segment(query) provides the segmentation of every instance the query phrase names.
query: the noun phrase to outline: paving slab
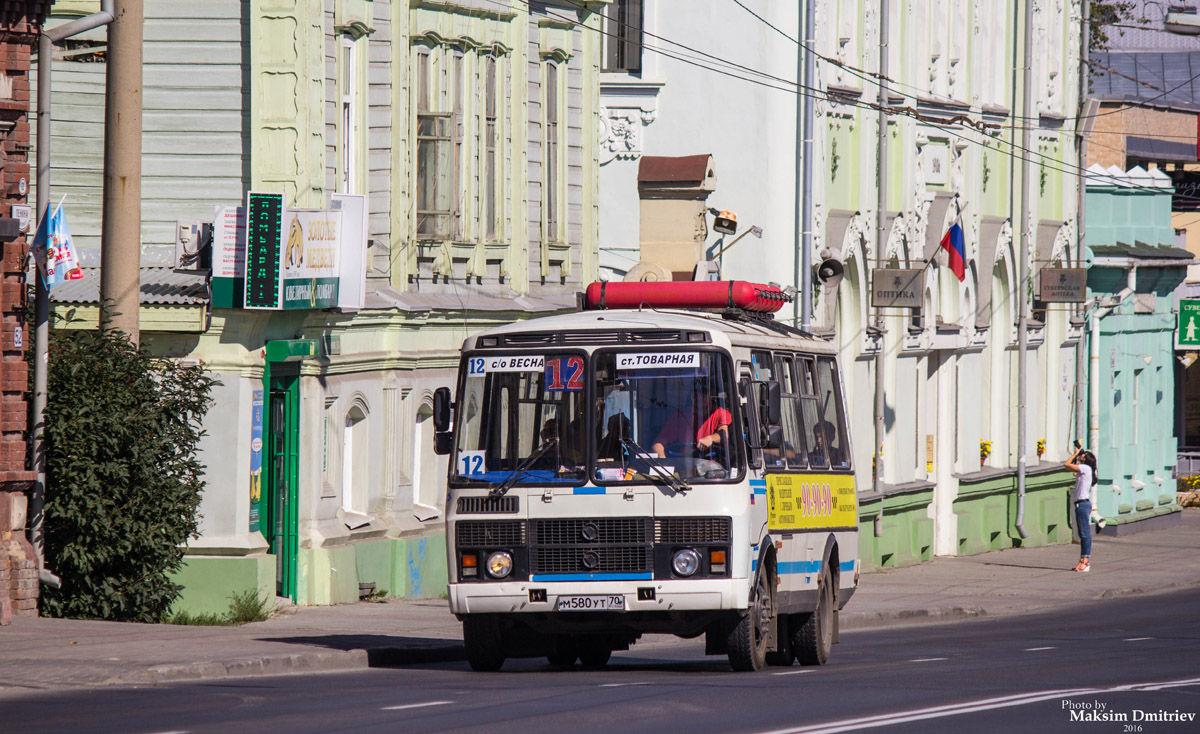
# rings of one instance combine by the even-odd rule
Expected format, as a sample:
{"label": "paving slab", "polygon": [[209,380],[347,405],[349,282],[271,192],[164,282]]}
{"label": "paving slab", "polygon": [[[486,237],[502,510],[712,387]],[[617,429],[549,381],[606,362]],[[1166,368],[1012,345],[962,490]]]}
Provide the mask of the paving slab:
{"label": "paving slab", "polygon": [[[444,600],[395,600],[324,607],[290,607],[265,622],[229,627],[201,627],[40,618],[15,618],[12,625],[0,627],[0,697],[45,690],[112,685],[132,685],[246,676],[353,670],[377,666],[464,660],[460,626]],[[965,557],[942,557],[920,565],[863,574],[859,589],[840,616],[841,629],[852,630],[1042,611],[1087,601],[1200,586],[1200,509],[1186,509],[1176,527],[1121,537],[1096,537],[1090,573],[1071,572],[1078,557],[1078,545],[1010,549]]]}

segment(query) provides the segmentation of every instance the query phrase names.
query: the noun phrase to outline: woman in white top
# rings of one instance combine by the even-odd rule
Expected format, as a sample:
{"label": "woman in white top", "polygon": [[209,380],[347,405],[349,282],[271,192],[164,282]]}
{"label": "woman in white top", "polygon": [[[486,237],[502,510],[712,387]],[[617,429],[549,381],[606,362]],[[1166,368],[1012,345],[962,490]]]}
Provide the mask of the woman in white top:
{"label": "woman in white top", "polygon": [[1076,481],[1072,496],[1075,514],[1076,527],[1080,538],[1081,554],[1080,562],[1071,570],[1079,572],[1086,572],[1090,570],[1091,536],[1091,526],[1090,517],[1093,505],[1092,498],[1093,489],[1098,481],[1096,474],[1096,459],[1093,453],[1078,447],[1074,454],[1063,464],[1066,468],[1076,473]]}

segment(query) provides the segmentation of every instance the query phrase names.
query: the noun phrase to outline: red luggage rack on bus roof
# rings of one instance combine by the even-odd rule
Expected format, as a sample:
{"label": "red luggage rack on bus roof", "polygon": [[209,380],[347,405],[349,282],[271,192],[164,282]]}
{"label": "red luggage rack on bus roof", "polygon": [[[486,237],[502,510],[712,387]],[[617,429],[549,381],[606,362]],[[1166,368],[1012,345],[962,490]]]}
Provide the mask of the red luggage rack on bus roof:
{"label": "red luggage rack on bus roof", "polygon": [[778,286],[731,280],[727,281],[636,282],[594,282],[587,287],[583,305],[587,309],[635,308],[643,306],[653,308],[736,309],[758,318],[768,318],[794,299]]}

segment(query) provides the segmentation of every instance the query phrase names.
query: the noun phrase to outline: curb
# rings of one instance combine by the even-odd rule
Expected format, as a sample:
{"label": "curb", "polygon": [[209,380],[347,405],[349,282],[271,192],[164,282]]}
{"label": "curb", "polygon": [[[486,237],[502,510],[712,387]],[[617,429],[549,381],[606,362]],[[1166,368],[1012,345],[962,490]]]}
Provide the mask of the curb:
{"label": "curb", "polygon": [[838,624],[841,629],[847,631],[867,630],[898,626],[938,623],[988,616],[986,610],[976,607],[947,607],[945,608],[904,610],[892,612],[839,612]]}
{"label": "curb", "polygon": [[400,648],[390,647],[304,653],[190,663],[157,665],[141,671],[114,677],[104,681],[102,685],[120,685],[177,682],[324,672],[341,672],[373,668],[460,661],[466,659],[465,649],[460,642],[445,645],[421,648]]}

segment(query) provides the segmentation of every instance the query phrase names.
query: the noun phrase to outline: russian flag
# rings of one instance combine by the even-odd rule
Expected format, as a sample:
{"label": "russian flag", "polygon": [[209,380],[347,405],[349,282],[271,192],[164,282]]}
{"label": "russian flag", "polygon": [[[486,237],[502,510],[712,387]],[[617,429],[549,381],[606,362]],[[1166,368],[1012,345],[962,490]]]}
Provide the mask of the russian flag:
{"label": "russian flag", "polygon": [[940,246],[949,252],[949,264],[952,271],[961,283],[965,278],[965,249],[962,229],[958,223],[953,223],[941,239]]}

